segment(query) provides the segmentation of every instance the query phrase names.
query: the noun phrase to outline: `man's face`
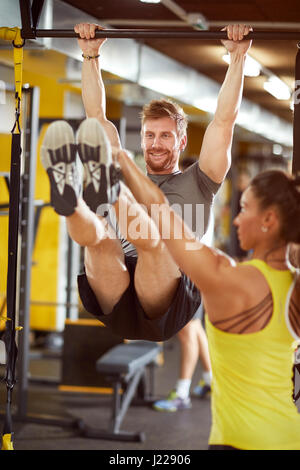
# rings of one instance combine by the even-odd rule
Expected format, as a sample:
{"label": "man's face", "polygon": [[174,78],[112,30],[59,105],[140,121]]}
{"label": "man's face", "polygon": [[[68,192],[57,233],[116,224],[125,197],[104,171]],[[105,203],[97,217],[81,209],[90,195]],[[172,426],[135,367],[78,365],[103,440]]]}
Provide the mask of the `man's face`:
{"label": "man's face", "polygon": [[184,148],[186,144],[186,135],[180,139],[177,133],[176,125],[174,120],[168,117],[162,117],[164,118],[152,119],[147,119],[144,123],[142,130],[142,140],[141,144],[143,151],[148,173],[153,174],[168,174],[178,170],[178,162],[180,153]]}

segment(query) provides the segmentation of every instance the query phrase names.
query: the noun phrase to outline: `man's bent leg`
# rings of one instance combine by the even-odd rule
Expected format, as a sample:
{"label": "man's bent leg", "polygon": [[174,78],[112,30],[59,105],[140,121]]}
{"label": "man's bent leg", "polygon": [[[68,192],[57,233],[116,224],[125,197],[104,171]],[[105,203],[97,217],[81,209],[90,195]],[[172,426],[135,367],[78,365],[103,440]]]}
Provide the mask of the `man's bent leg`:
{"label": "man's bent leg", "polygon": [[118,202],[115,206],[117,218],[118,218],[121,231],[127,240],[134,244],[138,254],[138,258],[134,278],[136,292],[140,302],[145,312],[149,318],[156,318],[164,314],[168,309],[175,295],[181,276],[180,270],[173,260],[161,238],[155,223],[150,217],[147,212],[141,205],[137,203],[130,191],[124,184],[121,184],[121,190]]}
{"label": "man's bent leg", "polygon": [[105,219],[97,215],[91,211],[83,200],[79,198],[77,207],[72,215],[66,218],[68,231],[71,238],[80,245],[84,247],[84,257],[85,271],[88,282],[93,291],[104,314],[109,314],[115,305],[119,301],[129,284],[129,275],[125,265],[122,247],[113,230]]}
{"label": "man's bent leg", "polygon": [[111,240],[107,239],[95,246],[85,248],[84,260],[87,279],[95,295],[104,315],[110,314],[116,304],[117,304],[129,285],[130,279],[125,263],[123,251],[118,240]]}
{"label": "man's bent leg", "polygon": [[76,207],[74,213],[66,218],[66,222],[69,235],[72,239],[74,241],[83,247],[90,246],[97,246],[101,241],[107,237],[105,224],[105,220],[99,217],[89,209],[85,202],[80,198],[78,198]]}
{"label": "man's bent leg", "polygon": [[149,318],[156,318],[164,314],[169,308],[173,300],[181,278],[181,274],[162,241],[156,248],[148,251],[138,249],[138,260],[135,273],[135,288],[141,304],[145,312]]}
{"label": "man's bent leg", "polygon": [[[129,275],[124,264],[124,257],[120,243],[105,218],[98,216],[94,213],[99,204],[115,202],[118,192],[118,182],[113,178],[113,170],[106,171],[102,166],[111,163],[110,149],[102,130],[97,136],[94,148],[90,140],[94,133],[95,121],[90,122],[84,121],[80,127],[78,134],[78,145],[76,145],[73,131],[70,125],[64,121],[57,121],[51,124],[46,131],[41,151],[41,160],[50,180],[51,205],[58,214],[66,217],[67,226],[70,237],[81,246],[85,247],[86,274],[88,282],[105,314],[109,313],[113,308],[127,288],[129,283]],[[86,169],[86,181],[84,193],[84,201],[80,196],[80,183],[76,163],[76,155],[77,147]]]}

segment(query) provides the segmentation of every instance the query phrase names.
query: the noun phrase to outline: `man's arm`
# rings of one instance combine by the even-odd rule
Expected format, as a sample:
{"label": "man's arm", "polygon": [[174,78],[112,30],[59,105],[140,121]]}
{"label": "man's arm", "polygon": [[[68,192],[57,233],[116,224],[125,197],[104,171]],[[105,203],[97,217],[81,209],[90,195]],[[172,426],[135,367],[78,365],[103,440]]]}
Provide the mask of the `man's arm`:
{"label": "man's arm", "polygon": [[[113,147],[121,148],[119,135],[115,126],[106,118],[106,97],[104,84],[102,79],[100,66],[101,58],[101,57],[92,59],[83,58],[82,73],[82,98],[87,118],[96,117],[104,128]],[[74,31],[80,35],[78,42],[79,46],[81,49],[84,56],[94,57],[99,55],[102,44],[107,40],[105,39],[95,39],[95,32],[97,29],[101,29],[98,25],[92,24],[82,23],[74,26]]]}
{"label": "man's arm", "polygon": [[252,29],[243,25],[231,25],[226,28],[229,40],[222,41],[230,55],[230,64],[224,81],[219,93],[216,112],[212,121],[207,128],[205,133],[199,158],[199,163],[200,169],[210,177],[215,182],[220,183],[223,181],[231,164],[231,151],[233,132],[236,119],[241,102],[242,96],[244,77],[244,66],[247,52],[251,45],[251,41],[240,40]]}

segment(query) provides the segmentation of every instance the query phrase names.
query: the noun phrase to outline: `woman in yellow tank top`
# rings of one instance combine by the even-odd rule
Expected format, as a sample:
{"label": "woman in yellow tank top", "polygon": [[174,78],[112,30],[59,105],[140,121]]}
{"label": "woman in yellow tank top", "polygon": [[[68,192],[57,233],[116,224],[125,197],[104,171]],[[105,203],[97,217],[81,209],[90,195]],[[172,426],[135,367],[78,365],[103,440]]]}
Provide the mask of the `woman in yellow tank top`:
{"label": "woman in yellow tank top", "polygon": [[[300,278],[299,274],[300,220],[300,179],[278,170],[264,172],[255,177],[243,194],[241,200],[241,211],[234,221],[242,249],[253,251],[253,260],[237,264],[224,253],[206,246],[197,240],[181,219],[169,206],[162,192],[130,163],[132,174],[128,185],[138,202],[144,204],[150,212],[151,204],[160,204],[159,217],[156,221],[159,231],[176,263],[197,286],[201,292],[207,315],[206,323],[213,374],[212,395],[212,426],[209,441],[209,449],[259,449],[263,450],[280,449],[300,449],[300,414],[293,400],[293,366],[294,352],[300,338]],[[289,261],[290,246],[294,248],[294,267]],[[118,156],[119,164],[124,165],[125,157],[122,151]]]}

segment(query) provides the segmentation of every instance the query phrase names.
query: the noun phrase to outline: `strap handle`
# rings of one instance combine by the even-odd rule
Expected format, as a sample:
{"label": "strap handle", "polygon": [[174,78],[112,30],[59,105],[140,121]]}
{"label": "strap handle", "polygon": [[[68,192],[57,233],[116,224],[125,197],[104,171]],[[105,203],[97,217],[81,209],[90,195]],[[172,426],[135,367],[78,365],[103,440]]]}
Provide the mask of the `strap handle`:
{"label": "strap handle", "polygon": [[[15,106],[20,112],[20,104],[22,97],[22,80],[23,58],[23,48],[25,41],[21,35],[21,29],[16,27],[17,28],[0,27],[0,39],[12,41],[14,48],[14,60],[15,82],[15,95],[16,101]],[[20,126],[18,126],[18,132],[20,132]]]}

